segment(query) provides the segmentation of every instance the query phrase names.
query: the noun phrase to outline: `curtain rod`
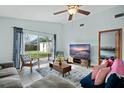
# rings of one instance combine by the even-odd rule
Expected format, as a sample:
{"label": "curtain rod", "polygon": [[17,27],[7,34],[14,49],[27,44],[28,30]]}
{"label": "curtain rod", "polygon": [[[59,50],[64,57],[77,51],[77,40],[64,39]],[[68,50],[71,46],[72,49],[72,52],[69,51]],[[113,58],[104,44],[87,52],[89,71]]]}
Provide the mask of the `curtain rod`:
{"label": "curtain rod", "polygon": [[[35,30],[31,30],[29,29],[23,28],[23,30],[27,30],[28,31],[41,33],[46,34],[54,35],[55,34],[43,32]],[[14,28],[13,26],[12,28]],[[18,28],[20,28],[19,26]]]}

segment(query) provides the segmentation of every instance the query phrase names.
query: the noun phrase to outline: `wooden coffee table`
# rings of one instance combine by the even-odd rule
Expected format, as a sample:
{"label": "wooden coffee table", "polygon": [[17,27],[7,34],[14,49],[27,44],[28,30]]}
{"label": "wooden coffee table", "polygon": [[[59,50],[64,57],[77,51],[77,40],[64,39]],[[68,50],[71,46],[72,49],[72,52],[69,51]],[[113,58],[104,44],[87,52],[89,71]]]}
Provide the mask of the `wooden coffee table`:
{"label": "wooden coffee table", "polygon": [[65,64],[67,63],[62,63],[62,65],[58,65],[60,64],[57,62],[53,62],[55,63],[49,63],[49,67],[52,69],[50,70],[55,69],[57,71],[61,72],[63,77],[64,77],[64,74],[68,72],[70,74],[71,69],[71,65]]}

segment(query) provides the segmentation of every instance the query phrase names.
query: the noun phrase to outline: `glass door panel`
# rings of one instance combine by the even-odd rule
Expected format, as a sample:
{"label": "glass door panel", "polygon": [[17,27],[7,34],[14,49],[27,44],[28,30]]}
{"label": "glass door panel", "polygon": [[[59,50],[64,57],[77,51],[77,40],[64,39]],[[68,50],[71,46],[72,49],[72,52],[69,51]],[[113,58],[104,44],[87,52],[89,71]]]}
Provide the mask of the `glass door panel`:
{"label": "glass door panel", "polygon": [[39,41],[38,39],[39,43],[38,46],[38,50],[40,58],[45,58],[49,60],[50,60],[50,58],[52,54],[52,41],[47,37],[39,36]]}
{"label": "glass door panel", "polygon": [[29,55],[34,58],[36,58],[38,55],[38,50],[37,52],[38,46],[37,48],[38,40],[38,36],[37,35],[29,34],[26,33],[25,36],[24,41],[25,39],[25,53]]}

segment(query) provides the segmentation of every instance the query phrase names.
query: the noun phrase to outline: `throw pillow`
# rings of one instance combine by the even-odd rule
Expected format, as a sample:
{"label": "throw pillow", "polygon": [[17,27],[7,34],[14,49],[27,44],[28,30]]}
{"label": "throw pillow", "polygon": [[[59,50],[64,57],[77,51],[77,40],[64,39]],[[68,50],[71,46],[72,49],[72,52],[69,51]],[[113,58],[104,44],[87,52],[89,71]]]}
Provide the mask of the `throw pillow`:
{"label": "throw pillow", "polygon": [[91,76],[92,80],[95,80],[95,78],[99,70],[98,69],[94,69],[93,71],[92,69],[92,78]]}
{"label": "throw pillow", "polygon": [[100,69],[107,67],[107,66],[106,62],[105,64],[97,65],[99,66],[94,66],[92,69],[92,80],[95,80],[97,74]]}
{"label": "throw pillow", "polygon": [[107,64],[108,67],[112,66],[113,62],[111,59],[108,59],[108,66]]}
{"label": "throw pillow", "polygon": [[96,76],[94,85],[99,85],[103,83],[104,83],[105,79],[107,75],[110,71],[110,67],[105,67],[107,68],[103,68],[99,70]]}
{"label": "throw pillow", "polygon": [[105,64],[103,65],[108,65],[108,60],[104,59],[101,64],[101,65]]}
{"label": "throw pillow", "polygon": [[118,59],[116,59],[113,64],[111,68],[112,69],[111,72],[113,73],[117,73],[119,76],[124,77],[124,64],[122,60]]}
{"label": "throw pillow", "polygon": [[68,62],[69,62],[73,63],[73,59],[74,58],[70,57],[68,58]]}

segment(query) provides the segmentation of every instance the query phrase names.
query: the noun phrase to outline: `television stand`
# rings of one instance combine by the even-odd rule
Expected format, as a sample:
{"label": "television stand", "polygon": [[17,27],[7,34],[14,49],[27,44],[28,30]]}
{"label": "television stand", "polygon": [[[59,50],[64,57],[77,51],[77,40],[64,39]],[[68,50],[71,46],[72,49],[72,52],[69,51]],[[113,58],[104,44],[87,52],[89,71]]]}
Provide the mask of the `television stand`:
{"label": "television stand", "polygon": [[73,62],[77,63],[81,63],[81,59],[77,58],[73,58]]}
{"label": "television stand", "polygon": [[88,60],[76,58],[73,58],[73,62],[76,63],[78,63],[82,65],[82,66],[86,66],[88,68],[90,65],[90,61]]}

